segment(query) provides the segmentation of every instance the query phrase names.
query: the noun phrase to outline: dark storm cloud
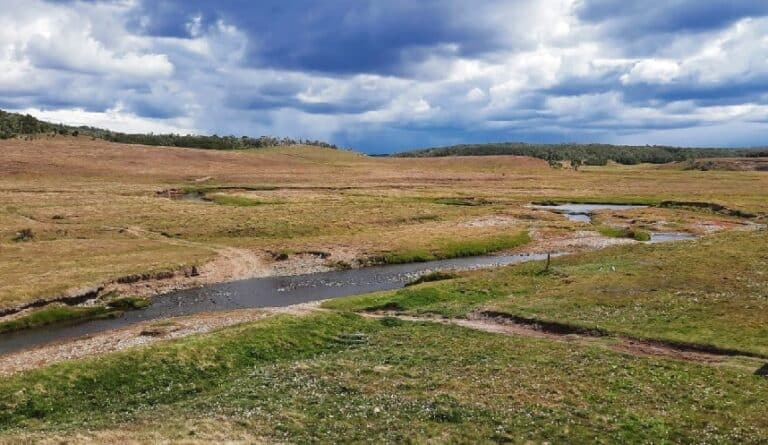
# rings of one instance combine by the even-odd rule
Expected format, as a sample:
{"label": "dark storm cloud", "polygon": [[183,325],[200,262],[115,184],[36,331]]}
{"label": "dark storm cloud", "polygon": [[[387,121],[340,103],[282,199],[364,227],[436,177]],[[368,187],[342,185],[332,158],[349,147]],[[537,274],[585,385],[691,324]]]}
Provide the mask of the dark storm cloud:
{"label": "dark storm cloud", "polygon": [[[669,129],[696,137],[697,130],[708,126],[768,121],[760,107],[768,107],[768,19],[768,0],[668,0],[661,2],[618,0],[579,0],[569,9],[565,0],[431,0],[417,1],[335,0],[329,1],[279,0],[139,0],[135,3],[105,0],[47,0],[58,9],[46,12],[39,0],[27,0],[40,7],[34,14],[7,22],[5,26],[47,18],[49,28],[28,38],[19,30],[18,41],[4,42],[0,35],[0,106],[15,109],[79,109],[96,112],[117,109],[147,121],[180,121],[205,133],[270,134],[330,139],[339,144],[377,152],[433,145],[486,141],[579,142],[615,140],[623,135],[663,134]],[[709,107],[756,108],[752,114],[721,113]],[[9,7],[6,15],[20,14],[25,9]],[[69,22],[57,24],[67,10]],[[752,136],[754,145],[767,143]],[[747,136],[732,139],[742,143]]]}
{"label": "dark storm cloud", "polygon": [[612,30],[626,37],[642,34],[660,32],[678,33],[703,31],[721,29],[742,18],[768,15],[768,2],[757,0],[667,0],[655,2],[618,0],[582,0],[577,4],[576,13],[579,19],[587,23],[608,24]]}
{"label": "dark storm cloud", "polygon": [[389,0],[385,2],[369,0],[338,0],[329,2],[264,0],[258,2],[235,0],[214,2],[199,0],[172,0],[160,2],[145,0],[130,18],[131,27],[148,35],[187,38],[191,38],[195,32],[189,24],[194,17],[200,17],[200,29],[211,28],[221,19],[245,31],[249,37],[248,60],[254,65],[295,70],[341,74],[360,73],[394,74],[403,72],[403,63],[415,57],[429,54],[430,49],[449,44],[456,45],[457,54],[470,56],[498,49],[500,44],[496,37],[500,30],[486,28],[483,23],[468,23],[456,15],[458,2],[430,0],[422,1]]}

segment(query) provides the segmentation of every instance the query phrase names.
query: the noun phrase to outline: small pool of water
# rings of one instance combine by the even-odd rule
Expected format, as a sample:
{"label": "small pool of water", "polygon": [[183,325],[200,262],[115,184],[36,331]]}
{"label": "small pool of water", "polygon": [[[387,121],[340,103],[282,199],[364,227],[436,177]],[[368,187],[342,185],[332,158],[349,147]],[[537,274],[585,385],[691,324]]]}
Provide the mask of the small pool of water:
{"label": "small pool of water", "polygon": [[670,233],[658,232],[652,232],[651,235],[650,243],[657,243],[678,241],[693,240],[697,238],[696,236],[689,233],[677,232]]}
{"label": "small pool of water", "polygon": [[649,206],[641,205],[607,204],[580,204],[570,203],[572,204],[548,205],[534,205],[533,208],[552,211],[563,215],[571,221],[590,223],[594,212],[604,210],[612,210],[616,211],[646,208]]}

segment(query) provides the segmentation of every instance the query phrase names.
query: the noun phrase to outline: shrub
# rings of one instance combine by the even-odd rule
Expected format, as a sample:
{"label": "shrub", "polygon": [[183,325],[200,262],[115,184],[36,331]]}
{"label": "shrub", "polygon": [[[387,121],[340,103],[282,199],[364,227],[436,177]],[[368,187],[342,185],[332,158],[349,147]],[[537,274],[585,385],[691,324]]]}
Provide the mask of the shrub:
{"label": "shrub", "polygon": [[23,242],[30,241],[34,239],[34,235],[31,229],[27,228],[25,228],[16,233],[16,234],[13,239],[14,241],[19,242]]}
{"label": "shrub", "polygon": [[618,238],[630,238],[639,241],[648,241],[652,238],[649,232],[638,228],[622,227],[617,227],[604,225],[598,227],[597,231],[604,236]]}

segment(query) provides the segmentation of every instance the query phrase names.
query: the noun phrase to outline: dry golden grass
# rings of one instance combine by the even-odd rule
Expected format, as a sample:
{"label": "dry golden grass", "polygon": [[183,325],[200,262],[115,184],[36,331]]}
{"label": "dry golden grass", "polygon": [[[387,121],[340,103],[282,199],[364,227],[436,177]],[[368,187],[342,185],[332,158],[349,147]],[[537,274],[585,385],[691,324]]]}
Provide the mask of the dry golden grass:
{"label": "dry golden grass", "polygon": [[[752,212],[768,213],[768,174],[757,172],[717,172],[683,171],[647,166],[588,167],[579,172],[550,169],[542,160],[509,156],[413,159],[401,158],[373,158],[346,151],[300,147],[229,152],[113,144],[83,138],[61,137],[0,141],[0,308],[138,272],[179,267],[212,259],[222,247],[248,248],[258,252],[311,249],[324,250],[345,249],[362,258],[389,251],[430,245],[443,238],[472,238],[518,232],[527,228],[561,231],[575,227],[560,217],[526,208],[529,201],[546,199],[657,202],[663,200],[709,201]],[[230,198],[230,206],[159,198],[156,192],[172,188],[197,188],[220,186],[241,186],[260,189],[216,191]],[[681,228],[690,223],[690,213],[653,209],[654,218],[671,220]],[[11,241],[21,229],[31,229],[35,239],[27,242]],[[257,205],[236,205],[244,199],[256,201]]]}

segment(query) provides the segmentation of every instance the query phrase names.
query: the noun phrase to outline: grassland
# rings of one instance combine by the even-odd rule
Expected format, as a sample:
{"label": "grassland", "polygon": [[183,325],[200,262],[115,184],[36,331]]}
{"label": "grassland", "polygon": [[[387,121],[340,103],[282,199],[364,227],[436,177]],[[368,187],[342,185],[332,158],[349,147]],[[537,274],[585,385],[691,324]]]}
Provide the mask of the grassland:
{"label": "grassland", "polygon": [[504,234],[476,239],[452,240],[436,240],[433,247],[425,247],[420,249],[404,250],[388,253],[379,258],[375,258],[374,261],[390,264],[420,262],[487,254],[516,248],[531,241],[529,234],[526,231],[512,235]]}
{"label": "grassland", "polygon": [[428,323],[407,323],[390,320],[373,321],[347,314],[324,314],[304,318],[282,317],[205,336],[81,362],[61,365],[0,381],[0,430],[7,438],[98,437],[101,442],[119,438],[188,440],[229,439],[302,442],[407,441],[497,442],[502,441],[636,442],[651,441],[690,442],[757,442],[768,433],[765,412],[760,409],[768,381],[731,368],[638,357],[546,340],[502,336]]}
{"label": "grassland", "polygon": [[[349,263],[397,255],[436,256],[445,240],[466,239],[477,243],[477,253],[508,235],[528,230],[567,231],[575,228],[556,216],[545,217],[524,206],[534,200],[589,200],[656,203],[666,200],[716,202],[729,207],[760,214],[768,213],[767,175],[757,172],[684,171],[650,166],[587,167],[578,172],[550,169],[544,161],[518,157],[438,158],[430,159],[370,158],[338,150],[301,147],[230,152],[118,145],[83,138],[59,137],[29,141],[9,140],[0,142],[0,275],[0,307],[17,305],[33,299],[51,297],[72,289],[99,284],[127,275],[179,269],[208,262],[228,248],[245,249],[268,258],[267,252],[311,250],[329,252],[328,262]],[[207,189],[219,204],[169,199],[159,191],[174,189]],[[691,212],[668,211],[655,217],[673,222],[686,219]],[[34,237],[28,242],[14,242],[17,232],[29,228]],[[504,221],[482,224],[493,217]]]}
{"label": "grassland", "polygon": [[[710,202],[758,215],[768,214],[768,176],[758,172],[695,171],[645,165],[586,167],[579,172],[551,169],[542,161],[516,157],[376,159],[345,152],[304,147],[228,152],[113,145],[81,138],[0,141],[0,308],[123,277],[199,267],[203,277],[211,264],[259,258],[248,267],[269,267],[315,251],[319,261],[414,261],[528,248],[550,250],[564,246],[547,240],[566,240],[583,233],[628,244],[553,259],[548,270],[541,261],[484,271],[432,275],[404,289],[329,301],[309,315],[277,315],[210,333],[47,366],[0,379],[0,442],[242,442],[663,443],[764,443],[768,433],[768,379],[755,374],[768,358],[768,233],[749,229],[740,219],[697,208],[651,208],[598,215],[595,224],[567,222],[563,216],[525,206],[535,200],[659,203],[663,201]],[[599,335],[526,336],[487,332],[433,321],[470,320],[491,314],[496,319],[554,325]],[[670,358],[616,347],[627,339],[670,348],[685,346],[710,351],[715,359]],[[687,231],[706,235],[697,241],[650,245],[604,235],[626,237],[654,230]],[[34,325],[81,315],[50,307],[9,321]],[[120,312],[145,303],[129,298],[92,310]],[[173,199],[173,190],[202,193],[211,201]],[[368,317],[373,311],[425,321]],[[31,229],[31,240],[12,241],[22,229]]]}
{"label": "grassland", "polygon": [[465,317],[474,312],[491,312],[637,338],[740,351],[768,357],[768,235],[764,232],[719,234],[698,241],[659,245],[615,247],[601,251],[554,259],[550,272],[543,273],[543,263],[535,263],[474,274],[448,282],[427,284],[374,295],[338,299],[325,303],[327,308],[358,311],[392,310],[409,315],[434,314],[447,317]]}

